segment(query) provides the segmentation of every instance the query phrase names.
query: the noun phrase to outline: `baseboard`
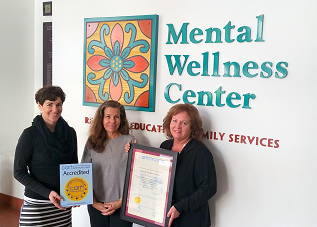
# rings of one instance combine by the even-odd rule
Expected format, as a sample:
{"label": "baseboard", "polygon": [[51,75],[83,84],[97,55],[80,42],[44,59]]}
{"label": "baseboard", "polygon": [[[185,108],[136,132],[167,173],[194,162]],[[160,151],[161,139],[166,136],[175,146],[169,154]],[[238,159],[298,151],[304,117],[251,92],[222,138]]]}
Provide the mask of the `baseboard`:
{"label": "baseboard", "polygon": [[20,210],[21,207],[23,203],[23,199],[18,198],[8,195],[1,193],[0,194],[0,204],[11,207],[11,208],[15,209]]}

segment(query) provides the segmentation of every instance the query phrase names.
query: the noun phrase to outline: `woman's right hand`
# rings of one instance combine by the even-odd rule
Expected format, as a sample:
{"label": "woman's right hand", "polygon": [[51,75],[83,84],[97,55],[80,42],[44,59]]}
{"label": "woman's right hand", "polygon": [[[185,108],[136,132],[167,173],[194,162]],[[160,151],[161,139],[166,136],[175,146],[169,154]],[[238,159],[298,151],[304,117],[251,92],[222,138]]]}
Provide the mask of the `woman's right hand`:
{"label": "woman's right hand", "polygon": [[65,208],[60,205],[60,201],[63,201],[62,197],[59,196],[57,192],[53,191],[51,191],[49,195],[49,200],[58,208],[62,210],[66,210],[66,208]]}

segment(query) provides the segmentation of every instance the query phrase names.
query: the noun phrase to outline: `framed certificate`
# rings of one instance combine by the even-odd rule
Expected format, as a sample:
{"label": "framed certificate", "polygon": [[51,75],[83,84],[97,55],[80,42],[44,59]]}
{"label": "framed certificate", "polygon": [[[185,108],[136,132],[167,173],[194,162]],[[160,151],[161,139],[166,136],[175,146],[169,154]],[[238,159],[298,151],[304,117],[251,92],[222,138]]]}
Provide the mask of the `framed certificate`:
{"label": "framed certificate", "polygon": [[138,144],[132,143],[129,152],[124,189],[122,201],[121,214],[122,219],[148,227],[168,226],[168,218],[166,216],[171,206],[176,165],[178,152],[157,148],[149,147]]}

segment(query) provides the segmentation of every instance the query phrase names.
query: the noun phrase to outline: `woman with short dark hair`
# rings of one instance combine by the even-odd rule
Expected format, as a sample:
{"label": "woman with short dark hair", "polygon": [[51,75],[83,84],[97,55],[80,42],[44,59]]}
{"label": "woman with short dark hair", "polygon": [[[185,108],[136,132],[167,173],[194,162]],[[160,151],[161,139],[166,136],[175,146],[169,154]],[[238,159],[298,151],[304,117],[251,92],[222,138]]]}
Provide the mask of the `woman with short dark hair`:
{"label": "woman with short dark hair", "polygon": [[36,116],[33,120],[32,125],[24,130],[19,139],[16,149],[14,163],[14,177],[25,186],[24,202],[21,209],[20,222],[20,226],[33,226],[35,222],[39,226],[63,226],[67,227],[71,226],[71,208],[67,208],[61,207],[60,202],[62,199],[60,195],[59,164],[67,164],[78,163],[77,150],[77,139],[75,130],[61,117],[63,103],[65,100],[65,94],[61,88],[56,86],[46,86],[38,90],[35,95],[35,99],[41,114]]}

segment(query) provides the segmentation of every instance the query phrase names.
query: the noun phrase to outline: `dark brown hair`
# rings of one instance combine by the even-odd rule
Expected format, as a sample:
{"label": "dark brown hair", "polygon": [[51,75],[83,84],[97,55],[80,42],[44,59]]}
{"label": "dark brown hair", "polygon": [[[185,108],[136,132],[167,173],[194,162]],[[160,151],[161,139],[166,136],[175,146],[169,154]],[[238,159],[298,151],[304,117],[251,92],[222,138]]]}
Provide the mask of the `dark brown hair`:
{"label": "dark brown hair", "polygon": [[87,143],[87,145],[89,148],[94,150],[100,153],[103,151],[107,143],[108,138],[106,130],[104,128],[103,124],[104,114],[104,110],[108,107],[116,108],[119,109],[120,113],[120,125],[118,130],[122,135],[126,135],[129,134],[129,124],[126,115],[125,109],[119,102],[111,100],[108,100],[101,104],[97,110],[90,126]]}
{"label": "dark brown hair", "polygon": [[62,89],[58,86],[55,86],[47,85],[37,91],[35,95],[35,97],[36,103],[40,103],[40,105],[43,105],[45,101],[46,100],[53,101],[57,100],[58,97],[61,98],[62,104],[65,100],[66,96]]}
{"label": "dark brown hair", "polygon": [[193,105],[185,103],[186,104],[177,104],[171,107],[164,119],[163,122],[163,128],[166,135],[169,139],[173,138],[173,137],[170,130],[170,123],[172,119],[173,116],[181,112],[185,111],[188,115],[190,119],[191,127],[191,138],[193,138],[202,141],[203,139],[203,134],[202,121],[198,111]]}

